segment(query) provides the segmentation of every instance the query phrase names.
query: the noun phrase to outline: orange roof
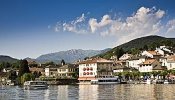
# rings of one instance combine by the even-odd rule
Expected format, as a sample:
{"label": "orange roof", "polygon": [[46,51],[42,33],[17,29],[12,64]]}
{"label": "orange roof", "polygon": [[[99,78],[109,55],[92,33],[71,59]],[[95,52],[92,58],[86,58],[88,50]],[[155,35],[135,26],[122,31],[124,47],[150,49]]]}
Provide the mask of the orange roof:
{"label": "orange roof", "polygon": [[155,51],[146,51],[153,55],[161,55],[161,54]]}
{"label": "orange roof", "polygon": [[172,56],[168,56],[167,59],[169,61],[175,61],[175,55],[170,55]]}
{"label": "orange roof", "polygon": [[34,67],[28,69],[32,72],[37,71],[44,72],[44,68],[40,68]]}
{"label": "orange roof", "polygon": [[104,59],[102,58],[92,58],[94,59],[90,59],[79,62],[79,64],[83,64],[94,63],[113,63],[113,61]]}
{"label": "orange roof", "polygon": [[149,64],[151,64],[157,60],[155,59],[149,59],[144,62],[140,64],[142,65]]}

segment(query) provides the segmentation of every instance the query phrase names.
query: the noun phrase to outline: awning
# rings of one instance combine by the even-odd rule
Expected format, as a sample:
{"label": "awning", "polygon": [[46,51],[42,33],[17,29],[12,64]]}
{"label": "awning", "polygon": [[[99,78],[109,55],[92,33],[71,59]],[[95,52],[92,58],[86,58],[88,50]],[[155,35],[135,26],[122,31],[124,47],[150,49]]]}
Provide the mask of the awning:
{"label": "awning", "polygon": [[95,80],[95,77],[79,77],[78,80]]}

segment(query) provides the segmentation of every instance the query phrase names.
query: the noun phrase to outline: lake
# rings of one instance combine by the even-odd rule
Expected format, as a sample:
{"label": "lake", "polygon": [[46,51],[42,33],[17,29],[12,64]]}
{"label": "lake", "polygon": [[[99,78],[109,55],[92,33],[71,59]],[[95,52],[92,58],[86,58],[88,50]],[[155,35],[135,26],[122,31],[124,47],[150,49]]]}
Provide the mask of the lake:
{"label": "lake", "polygon": [[49,89],[45,90],[25,90],[21,87],[17,86],[0,86],[0,100],[24,100],[22,99],[29,100],[175,100],[175,84],[128,84],[119,84],[115,85],[67,85],[49,86]]}

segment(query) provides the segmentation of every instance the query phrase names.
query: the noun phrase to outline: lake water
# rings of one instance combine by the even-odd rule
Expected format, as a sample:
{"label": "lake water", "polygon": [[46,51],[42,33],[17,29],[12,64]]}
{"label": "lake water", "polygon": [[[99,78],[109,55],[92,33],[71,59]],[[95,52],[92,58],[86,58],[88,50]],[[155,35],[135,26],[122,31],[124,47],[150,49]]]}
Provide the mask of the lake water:
{"label": "lake water", "polygon": [[165,84],[167,85],[161,84],[156,84],[158,85],[150,84],[119,84],[117,85],[66,85],[50,86],[49,89],[45,90],[25,90],[21,87],[17,86],[0,86],[0,100],[26,100],[175,100],[175,84]]}

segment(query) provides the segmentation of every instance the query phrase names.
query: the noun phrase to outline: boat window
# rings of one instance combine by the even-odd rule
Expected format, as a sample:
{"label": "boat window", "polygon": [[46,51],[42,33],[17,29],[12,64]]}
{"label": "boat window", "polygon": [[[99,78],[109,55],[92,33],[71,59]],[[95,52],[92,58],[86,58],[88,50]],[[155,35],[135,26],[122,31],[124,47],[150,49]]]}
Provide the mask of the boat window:
{"label": "boat window", "polygon": [[46,82],[31,82],[31,85],[41,85],[46,84]]}

